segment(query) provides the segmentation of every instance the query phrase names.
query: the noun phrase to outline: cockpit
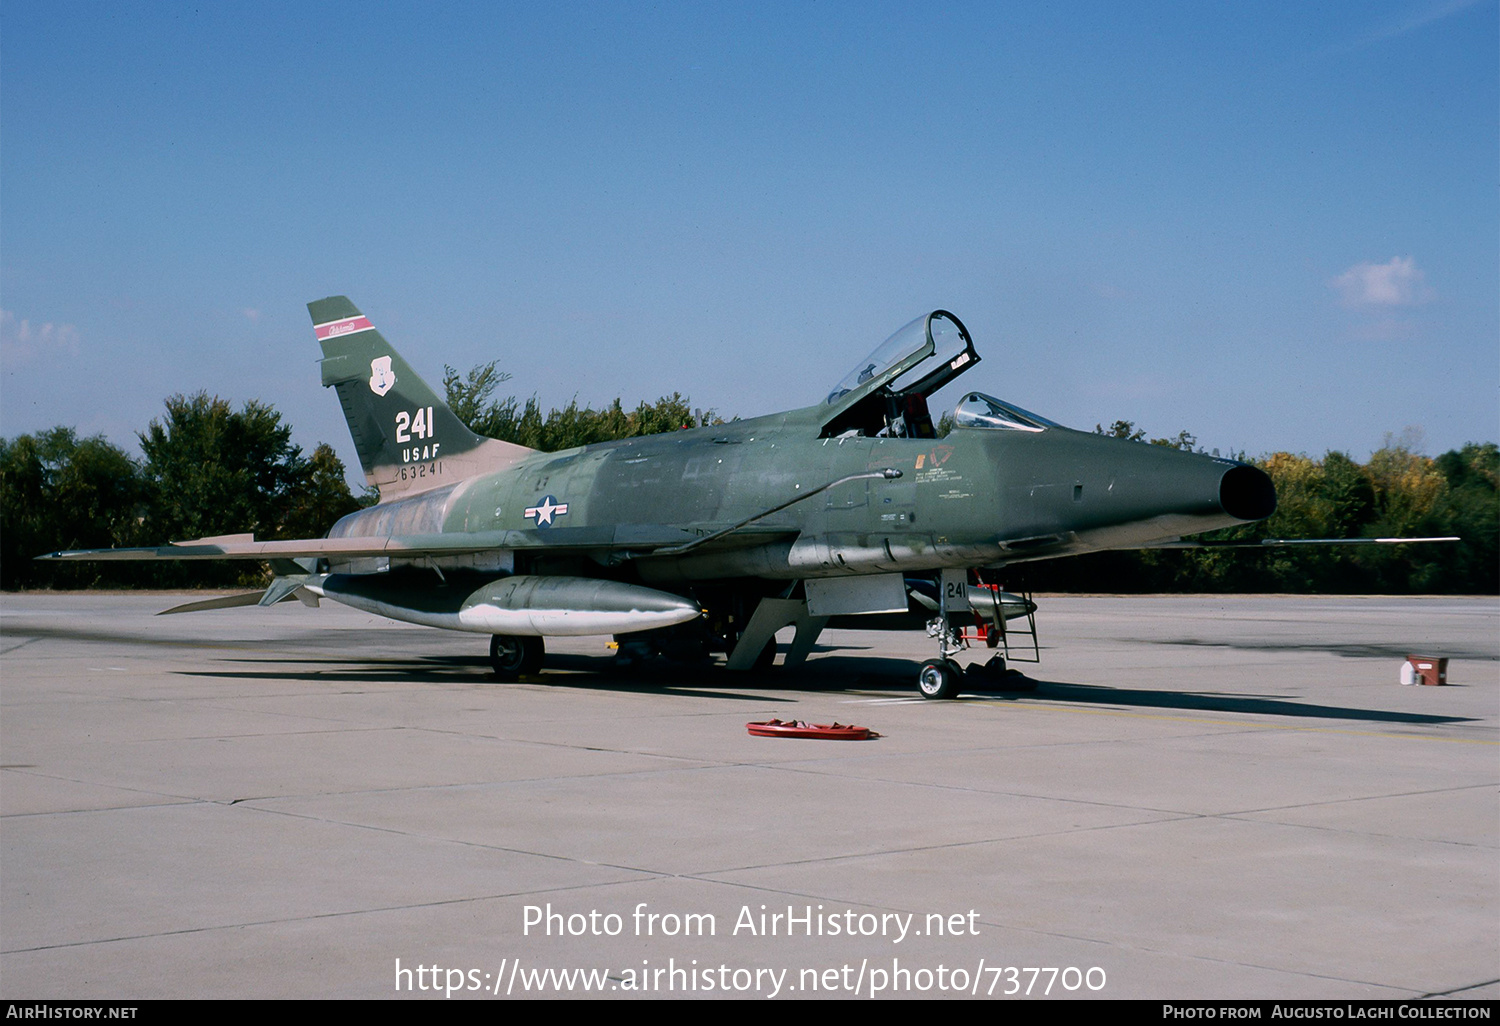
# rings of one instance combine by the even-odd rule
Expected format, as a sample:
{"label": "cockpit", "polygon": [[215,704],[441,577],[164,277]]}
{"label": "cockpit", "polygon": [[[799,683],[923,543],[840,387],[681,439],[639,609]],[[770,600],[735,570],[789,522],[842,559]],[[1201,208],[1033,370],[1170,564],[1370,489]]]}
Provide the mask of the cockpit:
{"label": "cockpit", "polygon": [[[820,437],[869,436],[916,438],[934,438],[937,430],[927,404],[928,397],[981,360],[965,327],[952,313],[937,310],[905,325],[859,363],[829,392],[823,404],[830,410]],[[976,392],[967,394],[952,414],[955,427],[1014,430],[1037,432],[1059,425],[1004,401]]]}

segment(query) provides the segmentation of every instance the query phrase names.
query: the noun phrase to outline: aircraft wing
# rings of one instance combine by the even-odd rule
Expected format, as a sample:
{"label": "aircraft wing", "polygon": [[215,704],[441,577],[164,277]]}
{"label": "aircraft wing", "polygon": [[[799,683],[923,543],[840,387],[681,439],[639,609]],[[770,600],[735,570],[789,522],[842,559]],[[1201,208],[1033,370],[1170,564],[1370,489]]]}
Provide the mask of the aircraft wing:
{"label": "aircraft wing", "polygon": [[[704,538],[704,534],[681,528],[658,525],[612,525],[596,527],[559,527],[542,530],[509,530],[378,537],[261,541],[248,534],[210,537],[171,543],[162,546],[59,551],[36,557],[47,561],[272,560],[379,557],[414,558],[464,554],[500,550],[608,550],[621,552],[627,556],[648,555],[655,549],[681,545]],[[796,532],[783,529],[751,530],[710,547],[719,548],[761,543],[783,536],[794,537]]]}

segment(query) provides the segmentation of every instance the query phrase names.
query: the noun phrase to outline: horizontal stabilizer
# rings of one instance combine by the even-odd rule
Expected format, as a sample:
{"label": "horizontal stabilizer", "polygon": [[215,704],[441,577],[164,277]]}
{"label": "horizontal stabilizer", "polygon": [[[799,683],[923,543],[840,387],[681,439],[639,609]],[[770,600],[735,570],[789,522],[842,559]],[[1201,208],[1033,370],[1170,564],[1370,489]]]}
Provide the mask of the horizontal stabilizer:
{"label": "horizontal stabilizer", "polygon": [[252,606],[270,606],[289,599],[295,596],[306,605],[317,607],[318,599],[315,594],[302,590],[316,575],[295,575],[286,577],[276,577],[264,591],[241,593],[185,603],[162,611],[156,615],[163,615]]}
{"label": "horizontal stabilizer", "polygon": [[242,593],[186,603],[161,611],[157,615],[166,615],[259,605],[263,592],[257,592]]}
{"label": "horizontal stabilizer", "polygon": [[[270,606],[295,596],[302,598],[297,593],[312,579],[310,575],[296,575],[275,578],[265,591],[257,604],[261,606]],[[316,606],[317,602],[315,595],[310,602],[303,600],[305,604]]]}

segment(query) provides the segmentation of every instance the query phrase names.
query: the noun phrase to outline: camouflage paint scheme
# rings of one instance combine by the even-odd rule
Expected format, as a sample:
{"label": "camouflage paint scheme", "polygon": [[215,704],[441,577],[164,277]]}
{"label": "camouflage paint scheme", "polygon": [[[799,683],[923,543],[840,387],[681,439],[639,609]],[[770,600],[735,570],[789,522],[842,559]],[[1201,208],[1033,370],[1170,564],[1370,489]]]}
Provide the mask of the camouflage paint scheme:
{"label": "camouflage paint scheme", "polygon": [[[1187,535],[1264,518],[1275,509],[1274,487],[1264,473],[1243,463],[1075,431],[976,392],[959,404],[952,433],[936,439],[925,396],[980,361],[967,332],[954,316],[939,310],[904,327],[819,405],[754,419],[544,453],[472,434],[346,297],[330,297],[308,305],[323,352],[322,381],[339,396],[367,479],[381,492],[379,504],[344,517],[323,540],[257,542],[247,536],[195,540],[156,548],[53,554],[58,559],[226,558],[268,560],[280,577],[258,602],[327,597],[406,621],[499,635],[491,649],[502,677],[537,668],[540,660],[544,635],[615,633],[635,651],[731,651],[731,668],[752,666],[776,628],[796,623],[800,634],[788,661],[803,657],[828,617],[808,605],[806,581],[841,580],[844,609],[891,614],[897,607],[862,588],[857,577],[883,584],[934,578],[944,569],[990,567],[1099,550],[1167,545]],[[923,681],[923,693],[952,694],[954,681]],[[905,623],[920,624],[931,612],[913,599]]]}

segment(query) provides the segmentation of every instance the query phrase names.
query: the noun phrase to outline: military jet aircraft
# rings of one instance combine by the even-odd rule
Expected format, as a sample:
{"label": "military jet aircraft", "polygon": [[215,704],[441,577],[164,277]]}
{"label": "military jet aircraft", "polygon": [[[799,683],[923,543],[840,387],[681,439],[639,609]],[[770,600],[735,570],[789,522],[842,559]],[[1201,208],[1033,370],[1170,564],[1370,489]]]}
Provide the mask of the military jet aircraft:
{"label": "military jet aircraft", "polygon": [[927,397],[981,360],[966,329],[953,314],[939,310],[915,319],[877,347],[815,405],[754,419],[545,453],[472,433],[346,297],[331,297],[308,304],[322,352],[322,383],[337,392],[366,477],[379,491],[379,503],[346,516],[323,539],[260,542],[247,535],[197,539],[153,548],[54,553],[56,559],[245,559],[267,561],[277,575],[266,592],[191,603],[168,612],[326,598],[402,621],[489,635],[493,671],[508,682],[541,668],[546,637],[613,634],[623,663],[654,653],[697,656],[723,650],[730,670],[766,667],[774,657],[776,631],[797,628],[784,664],[802,661],[828,622],[927,627],[939,650],[918,672],[919,690],[930,699],[952,697],[964,684],[962,623],[977,618],[1002,637],[1007,620],[1032,616],[1029,599],[973,586],[967,571],[1103,550],[1180,544],[1183,536],[1268,517],[1277,503],[1268,475],[1242,462],[1133,443],[1069,429],[998,398],[970,392],[956,405],[951,433],[938,438]]}

